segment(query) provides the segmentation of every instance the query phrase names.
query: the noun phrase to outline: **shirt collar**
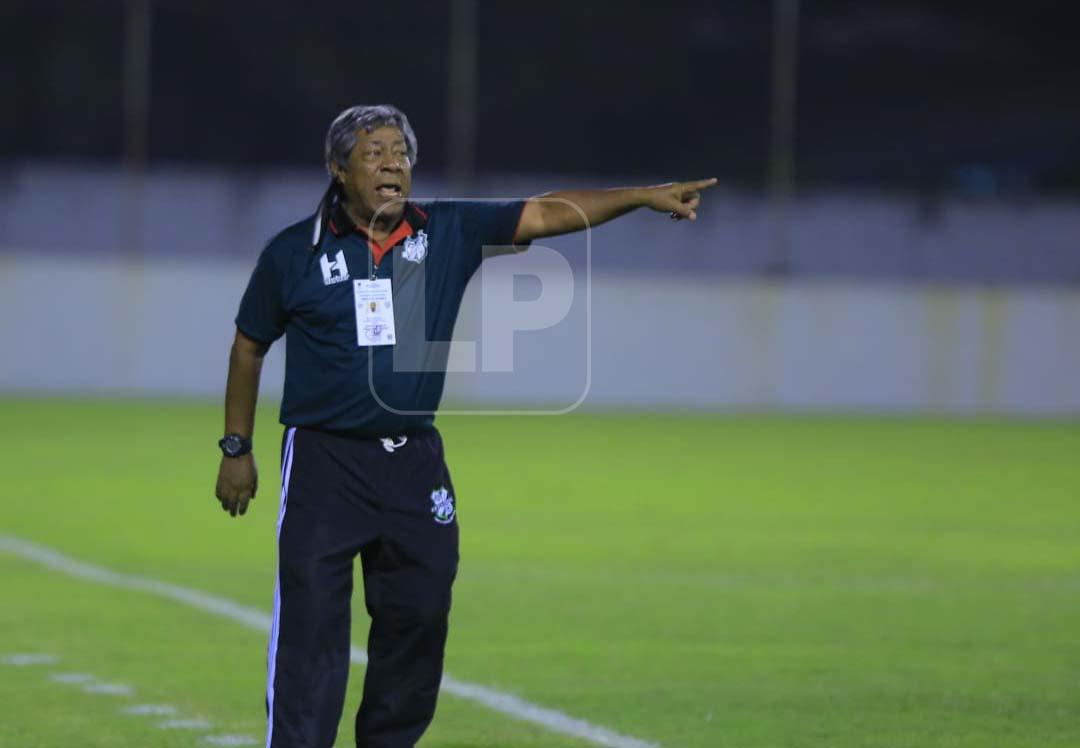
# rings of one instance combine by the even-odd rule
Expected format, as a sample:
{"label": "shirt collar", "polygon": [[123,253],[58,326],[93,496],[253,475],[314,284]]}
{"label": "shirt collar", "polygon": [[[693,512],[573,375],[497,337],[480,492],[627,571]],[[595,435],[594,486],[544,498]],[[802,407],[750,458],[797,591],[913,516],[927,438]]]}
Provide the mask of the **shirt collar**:
{"label": "shirt collar", "polygon": [[[382,244],[392,246],[405,237],[414,234],[427,226],[428,214],[411,201],[407,200],[401,221]],[[341,237],[356,231],[370,241],[374,241],[368,236],[366,227],[357,226],[348,215],[341,201],[335,201],[328,224],[331,231],[335,236]]]}

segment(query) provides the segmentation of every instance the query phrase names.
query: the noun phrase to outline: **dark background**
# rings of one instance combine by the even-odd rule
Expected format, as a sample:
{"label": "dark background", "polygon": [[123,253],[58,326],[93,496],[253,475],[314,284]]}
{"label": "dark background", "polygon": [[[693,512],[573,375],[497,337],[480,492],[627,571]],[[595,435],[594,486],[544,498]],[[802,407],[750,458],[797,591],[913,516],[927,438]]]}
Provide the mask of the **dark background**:
{"label": "dark background", "polygon": [[[1015,194],[1080,191],[1080,54],[1068,2],[952,2],[803,0],[799,25],[795,172],[799,186],[847,186]],[[764,187],[769,171],[772,4],[768,2],[639,2],[550,0],[540,4],[478,0],[476,171],[688,178],[711,174],[748,187]],[[324,131],[335,113],[353,103],[394,103],[408,112],[419,137],[422,169],[438,171],[448,168],[447,123],[454,92],[448,90],[450,2],[395,3],[335,2],[253,4],[188,0],[153,0],[147,158],[152,164],[216,164],[246,168],[318,165]],[[0,118],[0,158],[115,161],[125,157],[124,72],[126,3],[117,0],[6,0],[0,13],[0,93],[7,116]]]}

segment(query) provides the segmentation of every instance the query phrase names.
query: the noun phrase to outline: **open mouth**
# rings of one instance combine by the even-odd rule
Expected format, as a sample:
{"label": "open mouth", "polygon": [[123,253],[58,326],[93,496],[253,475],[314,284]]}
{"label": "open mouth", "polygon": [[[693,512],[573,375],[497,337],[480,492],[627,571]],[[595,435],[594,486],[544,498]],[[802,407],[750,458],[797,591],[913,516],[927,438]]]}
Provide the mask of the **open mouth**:
{"label": "open mouth", "polygon": [[376,192],[382,197],[389,199],[396,198],[401,196],[401,186],[393,183],[384,183],[376,185]]}

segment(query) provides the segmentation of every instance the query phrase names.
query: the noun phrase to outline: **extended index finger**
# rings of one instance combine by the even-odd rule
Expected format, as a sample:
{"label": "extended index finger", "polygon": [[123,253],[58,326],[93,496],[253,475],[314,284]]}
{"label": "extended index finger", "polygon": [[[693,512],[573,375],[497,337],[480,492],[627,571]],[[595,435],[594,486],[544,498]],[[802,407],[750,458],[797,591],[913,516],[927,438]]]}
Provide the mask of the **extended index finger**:
{"label": "extended index finger", "polygon": [[702,190],[713,186],[717,184],[718,180],[716,177],[712,178],[685,183],[682,185],[684,189],[693,190]]}

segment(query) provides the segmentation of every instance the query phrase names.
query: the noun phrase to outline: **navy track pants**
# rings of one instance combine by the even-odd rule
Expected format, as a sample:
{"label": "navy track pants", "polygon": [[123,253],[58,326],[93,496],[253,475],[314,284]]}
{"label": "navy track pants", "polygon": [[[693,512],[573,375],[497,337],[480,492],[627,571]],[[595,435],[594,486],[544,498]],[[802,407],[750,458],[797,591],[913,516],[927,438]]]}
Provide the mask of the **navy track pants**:
{"label": "navy track pants", "polygon": [[361,557],[366,608],[372,620],[367,649],[368,659],[362,702],[355,719],[357,748],[413,748],[433,718],[441,679],[452,587],[458,565],[458,529],[454,494],[438,431],[386,439],[357,439],[306,428],[288,428],[283,439],[281,505],[278,523],[278,578],[268,656],[267,710],[268,718],[267,748],[332,748],[343,709],[350,655],[350,612],[354,557]]}

